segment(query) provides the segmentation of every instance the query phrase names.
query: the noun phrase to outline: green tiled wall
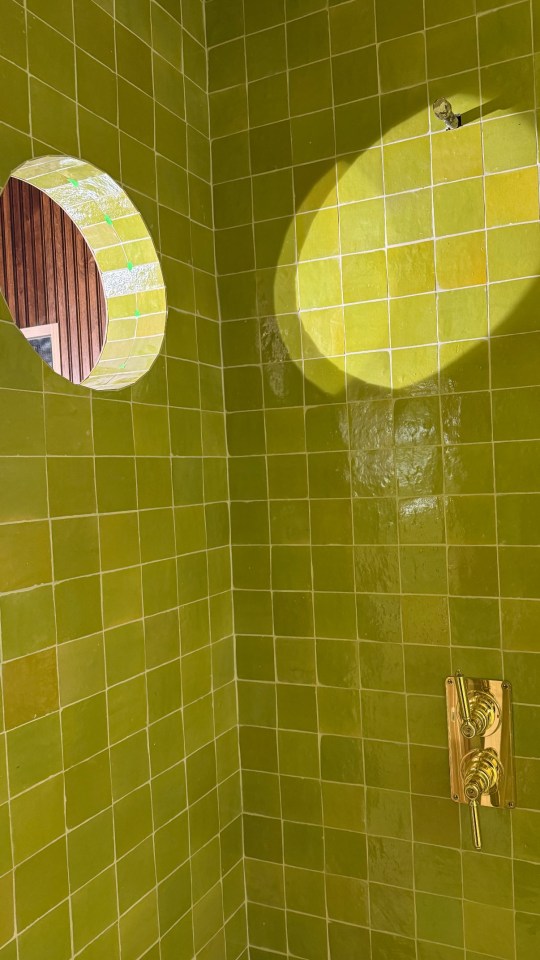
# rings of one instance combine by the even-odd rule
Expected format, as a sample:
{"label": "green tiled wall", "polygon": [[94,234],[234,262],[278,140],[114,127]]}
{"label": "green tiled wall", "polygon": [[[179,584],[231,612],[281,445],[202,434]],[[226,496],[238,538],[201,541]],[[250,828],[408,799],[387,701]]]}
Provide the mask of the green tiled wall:
{"label": "green tiled wall", "polygon": [[143,214],[161,257],[170,300],[166,347],[148,375],[129,391],[98,394],[67,384],[43,366],[12,324],[4,304],[0,309],[0,612],[1,622],[0,747],[0,960],[146,960],[237,959],[245,950],[245,930],[237,722],[232,631],[227,477],[220,346],[214,264],[204,17],[202,0],[0,0],[0,182],[25,159],[57,151],[85,158],[118,179]]}
{"label": "green tiled wall", "polygon": [[[536,303],[539,263],[535,53],[540,35],[538,0],[374,0],[0,0],[0,115],[2,183],[21,161],[53,150],[83,156],[121,181],[147,220],[166,274],[170,309],[165,351],[148,376],[128,393],[97,395],[65,384],[42,367],[0,310],[0,610],[2,667],[0,729],[0,959],[234,960],[245,955],[244,850],[251,960],[290,956],[305,960],[533,960],[540,936],[538,589],[538,324]],[[467,816],[449,800],[442,680],[458,667],[471,674],[509,677],[514,683],[519,807],[514,813],[483,811],[485,853],[472,851]],[[429,102],[443,93],[467,116],[464,130],[447,135],[431,120]],[[231,541],[244,817],[243,844],[231,596]]]}
{"label": "green tiled wall", "polygon": [[[540,327],[537,302],[540,267],[537,149],[537,50],[540,43],[540,4],[533,0],[207,0],[215,226],[226,400],[249,937],[252,960],[291,956],[307,960],[534,960],[540,941],[540,555],[539,548]],[[466,810],[450,801],[443,678],[458,667],[470,675],[508,678],[514,683],[518,795],[516,812],[483,810],[484,853],[473,852]],[[446,134],[432,116],[429,104],[442,94],[466,117],[463,130]]]}

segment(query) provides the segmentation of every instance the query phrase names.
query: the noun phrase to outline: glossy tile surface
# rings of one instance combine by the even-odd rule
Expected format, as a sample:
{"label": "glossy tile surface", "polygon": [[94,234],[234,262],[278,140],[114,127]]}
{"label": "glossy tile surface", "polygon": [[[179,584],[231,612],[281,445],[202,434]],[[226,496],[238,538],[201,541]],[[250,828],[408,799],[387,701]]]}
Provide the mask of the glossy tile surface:
{"label": "glossy tile surface", "polygon": [[[249,932],[252,957],[396,960],[531,960],[540,938],[536,778],[538,616],[537,311],[534,307],[540,267],[534,54],[539,34],[537,3],[481,0],[374,0],[287,0],[214,3],[215,25],[209,35],[210,96],[218,261],[231,486],[233,563]],[[473,853],[466,814],[450,801],[443,695],[444,676],[457,668],[473,675],[509,676],[515,688],[519,793],[516,813],[490,811],[485,823],[485,854]],[[459,132],[445,133],[430,112],[430,103],[445,94],[467,121]],[[234,129],[223,130],[224,93],[234,109]],[[218,18],[227,7],[227,29]]]}
{"label": "glossy tile surface", "polygon": [[105,960],[243,956],[246,942],[228,519],[228,495],[220,346],[213,248],[204,10],[202,1],[50,0],[0,0],[0,77],[1,183],[23,161],[52,152],[82,157],[120,182],[142,214],[160,256],[170,306],[165,346],[150,373],[133,388],[98,396],[66,383],[43,366],[0,306],[0,655],[0,958]]}

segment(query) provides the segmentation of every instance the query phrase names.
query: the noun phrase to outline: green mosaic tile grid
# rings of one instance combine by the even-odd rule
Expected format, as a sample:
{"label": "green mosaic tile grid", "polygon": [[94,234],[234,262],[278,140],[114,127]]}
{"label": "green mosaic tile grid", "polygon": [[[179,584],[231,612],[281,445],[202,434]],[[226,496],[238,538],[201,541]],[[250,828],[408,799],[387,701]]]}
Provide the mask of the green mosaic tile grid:
{"label": "green mosaic tile grid", "polygon": [[[495,0],[207,0],[209,79],[217,266],[221,308],[229,472],[249,941],[252,960],[293,957],[303,960],[534,960],[540,940],[540,764],[538,438],[540,329],[536,304],[540,268],[537,119],[540,4]],[[485,853],[473,852],[466,811],[450,801],[443,678],[457,668],[475,676],[507,677],[514,683],[518,797],[517,811],[483,810]],[[466,117],[458,133],[442,132],[428,106],[442,94]]]}
{"label": "green mosaic tile grid", "polygon": [[0,84],[1,184],[26,159],[56,152],[85,158],[121,183],[144,218],[159,252],[167,286],[169,314],[165,348],[147,376],[130,390],[93,395],[58,378],[30,351],[2,305],[0,321],[0,960],[116,960],[241,958],[246,944],[237,715],[234,668],[225,432],[213,237],[204,15],[202,0],[0,0]]}

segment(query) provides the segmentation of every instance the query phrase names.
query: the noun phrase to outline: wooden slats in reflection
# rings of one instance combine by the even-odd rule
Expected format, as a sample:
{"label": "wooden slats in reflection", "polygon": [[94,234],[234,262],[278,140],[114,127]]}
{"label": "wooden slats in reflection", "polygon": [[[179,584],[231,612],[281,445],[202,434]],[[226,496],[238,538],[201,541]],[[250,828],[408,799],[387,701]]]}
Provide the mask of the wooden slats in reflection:
{"label": "wooden slats in reflection", "polygon": [[97,361],[104,341],[106,322],[106,306],[98,269],[88,245],[68,215],[44,193],[27,183],[11,177],[0,199],[0,287],[17,325],[24,328],[51,323],[59,323],[62,374],[76,384],[88,376]]}

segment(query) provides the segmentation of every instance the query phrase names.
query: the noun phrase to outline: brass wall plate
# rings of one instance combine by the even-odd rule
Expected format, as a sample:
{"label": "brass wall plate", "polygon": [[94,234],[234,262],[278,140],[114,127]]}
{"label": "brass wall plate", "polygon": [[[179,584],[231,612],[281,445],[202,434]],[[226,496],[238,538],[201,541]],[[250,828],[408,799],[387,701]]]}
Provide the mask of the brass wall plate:
{"label": "brass wall plate", "polygon": [[450,755],[451,794],[453,801],[465,804],[469,802],[465,795],[463,769],[471,752],[479,750],[491,750],[496,754],[500,764],[500,772],[497,789],[490,793],[482,795],[478,802],[483,806],[488,806],[512,808],[516,805],[512,726],[511,699],[511,684],[503,681],[464,677],[469,699],[485,694],[491,695],[497,706],[497,715],[493,723],[482,736],[467,738],[462,734],[456,677],[447,677],[446,684],[447,718]]}

